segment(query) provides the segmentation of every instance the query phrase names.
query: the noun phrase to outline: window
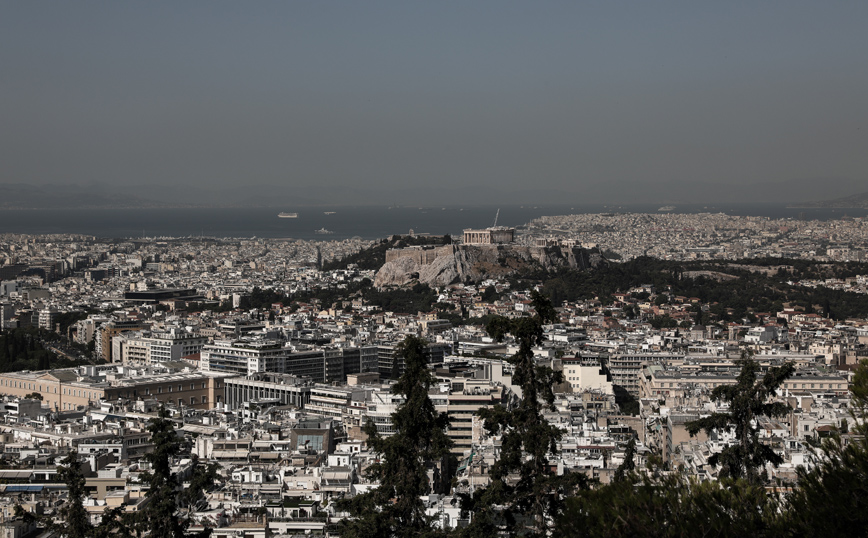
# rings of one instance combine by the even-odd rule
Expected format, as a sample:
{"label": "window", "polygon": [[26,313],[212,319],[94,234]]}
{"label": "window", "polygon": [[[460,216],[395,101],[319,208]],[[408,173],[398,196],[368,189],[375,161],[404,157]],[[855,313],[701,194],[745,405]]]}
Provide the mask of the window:
{"label": "window", "polygon": [[158,388],[158,394],[162,394],[163,391],[163,387],[161,386],[159,387]]}
{"label": "window", "polygon": [[179,392],[183,391],[183,387],[180,383],[178,386],[178,390]]}
{"label": "window", "polygon": [[202,399],[202,404],[207,404],[208,398],[207,400],[207,396],[203,396]]}
{"label": "window", "polygon": [[206,389],[206,382],[202,382],[201,387],[202,389]]}
{"label": "window", "polygon": [[196,399],[195,397],[191,397],[190,400],[190,404],[191,406],[195,406],[196,404]]}
{"label": "window", "polygon": [[195,383],[191,383],[190,386],[190,391],[195,390]]}

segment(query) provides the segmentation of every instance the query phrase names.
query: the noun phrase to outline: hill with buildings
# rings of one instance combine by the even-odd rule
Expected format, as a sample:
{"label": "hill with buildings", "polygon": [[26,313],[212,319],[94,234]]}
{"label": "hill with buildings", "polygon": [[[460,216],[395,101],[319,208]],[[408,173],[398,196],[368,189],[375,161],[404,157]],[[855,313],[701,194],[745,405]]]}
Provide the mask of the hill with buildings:
{"label": "hill with buildings", "polygon": [[446,245],[438,247],[413,247],[389,250],[386,254],[386,262],[378,271],[375,280],[376,286],[401,286],[416,282],[427,284],[431,286],[444,286],[455,283],[477,283],[486,279],[538,272],[549,272],[561,268],[584,269],[598,265],[603,259],[600,255],[579,247],[561,247],[557,246],[539,247],[510,244],[495,245]]}

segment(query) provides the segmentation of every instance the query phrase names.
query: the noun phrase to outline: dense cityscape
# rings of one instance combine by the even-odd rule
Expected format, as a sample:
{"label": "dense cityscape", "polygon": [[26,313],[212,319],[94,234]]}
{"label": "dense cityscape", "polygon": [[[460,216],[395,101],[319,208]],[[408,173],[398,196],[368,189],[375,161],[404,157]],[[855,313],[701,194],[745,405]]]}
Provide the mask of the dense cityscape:
{"label": "dense cityscape", "polygon": [[[81,525],[118,535],[162,535],[136,516],[155,519],[168,496],[168,516],[188,534],[208,530],[216,536],[370,535],[363,502],[419,532],[584,535],[559,519],[575,507],[578,491],[603,491],[629,480],[685,480],[713,484],[747,475],[750,485],[797,489],[806,474],[822,465],[822,439],[861,443],[852,387],[859,361],[868,356],[868,265],[862,265],[865,228],[861,219],[817,221],[661,213],[546,216],[516,230],[503,227],[464,231],[464,237],[398,235],[378,241],[316,241],[219,238],[110,239],[70,235],[0,235],[0,391],[3,395],[3,527],[6,536],[58,535],[58,525],[76,515]],[[764,459],[728,467],[721,462],[745,440],[734,425],[736,404],[728,389],[744,384],[747,358],[753,367],[747,383],[780,375],[762,399],[783,406],[757,413],[748,423]],[[418,516],[393,515],[405,500],[388,468],[410,450],[391,451],[408,436],[407,409],[428,407],[431,423],[421,430],[442,435],[407,465],[421,465],[421,487],[407,495]],[[564,483],[545,494],[549,508],[521,507],[522,482]],[[523,412],[537,418],[549,437],[541,451],[519,435],[533,435],[508,416]],[[423,280],[428,268],[473,263],[443,286]],[[706,421],[724,414],[733,420],[708,428]],[[489,498],[499,483],[514,495]],[[541,462],[533,473],[515,461]],[[533,321],[540,333],[521,330]]]}

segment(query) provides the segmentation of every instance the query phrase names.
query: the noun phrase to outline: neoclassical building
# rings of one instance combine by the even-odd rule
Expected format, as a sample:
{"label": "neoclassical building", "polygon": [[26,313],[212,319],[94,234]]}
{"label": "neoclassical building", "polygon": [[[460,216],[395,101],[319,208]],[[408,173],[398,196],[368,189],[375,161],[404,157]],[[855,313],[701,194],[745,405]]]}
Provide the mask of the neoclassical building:
{"label": "neoclassical building", "polygon": [[499,226],[497,227],[491,227],[484,229],[465,229],[463,233],[463,243],[475,245],[494,244],[501,244],[510,243],[514,241],[515,228]]}

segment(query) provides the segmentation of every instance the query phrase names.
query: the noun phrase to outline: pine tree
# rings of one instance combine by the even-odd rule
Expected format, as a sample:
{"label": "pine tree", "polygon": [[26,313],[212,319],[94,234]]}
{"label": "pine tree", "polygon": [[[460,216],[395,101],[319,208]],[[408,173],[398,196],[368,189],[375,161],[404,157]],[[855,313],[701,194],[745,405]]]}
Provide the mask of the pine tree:
{"label": "pine tree", "polygon": [[[489,486],[464,499],[463,508],[473,512],[475,520],[466,534],[471,535],[488,532],[480,529],[493,529],[512,534],[547,533],[553,519],[562,507],[562,498],[586,483],[585,475],[575,474],[556,476],[549,463],[548,456],[557,452],[557,444],[563,432],[546,421],[542,413],[545,408],[554,409],[553,385],[563,381],[562,373],[537,364],[532,350],[544,340],[543,324],[557,321],[557,315],[550,301],[539,293],[533,291],[532,298],[535,316],[515,319],[497,317],[488,322],[487,331],[496,341],[502,341],[507,333],[512,334],[519,346],[517,353],[508,360],[514,365],[512,383],[521,387],[522,396],[514,406],[508,409],[502,406],[481,410],[480,415],[484,420],[484,427],[490,434],[500,434],[502,439],[500,457],[490,469],[491,482]],[[517,476],[517,482],[510,476]]]}
{"label": "pine tree", "polygon": [[738,363],[742,368],[735,385],[720,385],[712,391],[712,399],[729,403],[729,413],[714,413],[709,416],[684,424],[692,437],[702,430],[708,434],[734,427],[737,443],[710,457],[708,462],[714,466],[720,465],[721,477],[745,478],[754,483],[761,482],[763,478],[758,471],[768,462],[776,466],[783,462],[783,458],[759,440],[756,418],[760,416],[777,417],[786,415],[790,408],[782,402],[766,403],[784,381],[791,376],[795,369],[792,363],[786,363],[782,366],[769,368],[766,374],[758,379],[760,365],[753,359],[750,350],[744,350]]}
{"label": "pine tree", "polygon": [[777,520],[779,504],[776,496],[768,494],[764,487],[741,480],[726,479],[702,482],[676,474],[656,478],[634,475],[628,480],[615,481],[591,490],[582,491],[577,495],[566,500],[566,508],[558,519],[553,535],[562,538],[622,538],[743,537],[781,536]]}
{"label": "pine tree", "polygon": [[851,418],[855,421],[848,443],[840,433],[825,440],[818,454],[817,465],[809,470],[803,467],[798,467],[798,486],[788,498],[788,509],[785,514],[783,527],[788,536],[868,536],[868,421],[868,360],[862,360],[857,368],[851,387]]}
{"label": "pine tree", "polygon": [[405,368],[404,373],[392,388],[392,393],[404,395],[405,400],[391,416],[395,433],[388,437],[380,437],[373,423],[369,421],[365,427],[368,443],[382,460],[369,468],[370,477],[379,481],[379,487],[371,491],[341,502],[342,506],[353,515],[355,519],[344,519],[341,524],[341,537],[414,537],[434,532],[420,497],[430,492],[432,487],[428,480],[426,464],[439,461],[449,453],[451,442],[444,431],[448,423],[447,415],[437,412],[427,392],[436,381],[427,367],[427,344],[422,338],[408,337],[397,348],[396,355],[404,358]]}

